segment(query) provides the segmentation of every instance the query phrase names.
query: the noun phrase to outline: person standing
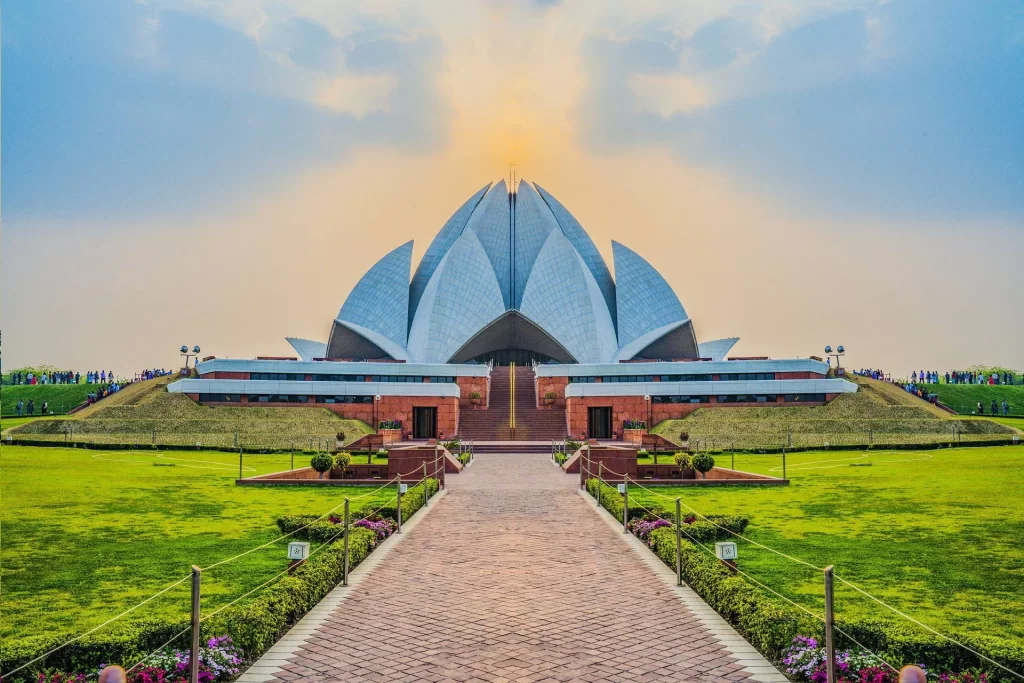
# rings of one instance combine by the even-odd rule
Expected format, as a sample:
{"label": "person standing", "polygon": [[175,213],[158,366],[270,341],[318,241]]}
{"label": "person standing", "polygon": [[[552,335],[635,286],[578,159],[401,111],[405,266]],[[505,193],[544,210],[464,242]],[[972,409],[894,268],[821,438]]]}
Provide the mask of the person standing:
{"label": "person standing", "polygon": [[977,403],[977,414],[979,415],[983,415],[983,404],[980,400]]}
{"label": "person standing", "polygon": [[994,416],[998,415],[998,412],[997,401],[993,398],[990,405],[991,410],[991,414]]}
{"label": "person standing", "polygon": [[35,407],[34,404],[34,400],[30,399],[27,405],[27,408],[28,416],[33,416]]}
{"label": "person standing", "polygon": [[47,415],[48,413],[48,401],[44,401],[42,405],[41,414],[43,415]]}
{"label": "person standing", "polygon": [[16,406],[16,412],[18,417],[21,417],[23,415],[24,403],[20,398]]}
{"label": "person standing", "polygon": [[1009,406],[1005,398],[1002,401],[1002,412],[1004,416],[1008,415]]}

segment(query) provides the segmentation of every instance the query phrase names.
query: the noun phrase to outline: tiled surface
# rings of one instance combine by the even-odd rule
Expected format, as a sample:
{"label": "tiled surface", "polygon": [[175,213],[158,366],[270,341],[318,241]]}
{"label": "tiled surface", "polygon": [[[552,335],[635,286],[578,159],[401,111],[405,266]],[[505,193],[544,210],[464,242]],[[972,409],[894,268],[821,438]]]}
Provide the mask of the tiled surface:
{"label": "tiled surface", "polygon": [[446,496],[384,555],[372,554],[358,582],[340,599],[289,634],[290,644],[260,661],[243,681],[785,681],[689,590],[675,587],[670,572],[577,490],[576,478],[563,475],[544,455],[524,456],[481,456],[461,476],[452,478]]}

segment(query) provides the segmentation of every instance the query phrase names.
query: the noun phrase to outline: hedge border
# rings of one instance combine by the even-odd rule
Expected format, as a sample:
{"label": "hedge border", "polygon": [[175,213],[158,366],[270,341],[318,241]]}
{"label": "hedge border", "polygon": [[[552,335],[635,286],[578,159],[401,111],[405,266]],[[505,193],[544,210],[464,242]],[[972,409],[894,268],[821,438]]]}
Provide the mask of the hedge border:
{"label": "hedge border", "polygon": [[[229,635],[250,661],[254,661],[279,639],[287,630],[340,583],[344,570],[344,542],[339,538],[296,569],[249,600],[226,610],[202,626],[204,634]],[[38,672],[48,669],[71,671],[93,671],[101,664],[112,662],[135,662],[188,626],[188,619],[169,621],[142,618],[129,620],[69,645],[4,682],[34,682]],[[76,634],[32,636],[0,644],[0,672],[8,671],[67,641]],[[356,526],[349,535],[349,564],[352,569],[362,562],[377,546],[375,532]],[[407,494],[402,501],[403,521],[411,518],[423,505],[423,497]],[[439,489],[437,479],[427,479],[430,496]],[[331,525],[332,533],[324,539],[338,535],[338,525]],[[394,513],[395,507],[380,510]]]}
{"label": "hedge border", "polygon": [[[707,551],[684,537],[681,547],[681,566],[684,581],[711,607],[730,623],[761,653],[777,662],[796,634],[824,638],[821,623],[786,603],[767,596],[762,590],[730,571]],[[977,669],[987,672],[991,683],[1020,683],[1016,679],[959,646],[931,634],[913,630],[901,624],[867,619],[849,620],[838,618],[836,624],[862,644],[888,661],[921,664],[933,671],[955,672]],[[1024,646],[994,636],[973,636],[953,633],[948,636],[1017,672],[1024,672]],[[673,526],[656,529],[649,536],[648,545],[661,560],[674,569],[676,556],[675,531]],[[623,498],[615,488],[603,484],[601,505],[618,519],[622,517]],[[597,479],[587,481],[587,491],[593,496],[597,490]],[[685,528],[690,534],[696,523]],[[714,538],[701,539],[700,543],[709,542]]]}

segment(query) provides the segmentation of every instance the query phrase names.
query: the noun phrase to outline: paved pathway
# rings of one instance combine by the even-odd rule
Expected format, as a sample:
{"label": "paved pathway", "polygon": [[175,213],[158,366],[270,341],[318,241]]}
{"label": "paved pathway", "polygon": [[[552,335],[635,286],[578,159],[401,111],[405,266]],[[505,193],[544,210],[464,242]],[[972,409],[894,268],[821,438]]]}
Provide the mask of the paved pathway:
{"label": "paved pathway", "polygon": [[578,478],[564,475],[544,455],[482,456],[461,475],[449,477],[449,491],[424,518],[365,575],[347,594],[298,627],[288,646],[265,658],[246,677],[249,681],[698,681],[785,680],[687,589],[677,589],[650,552],[636,547],[578,491]]}

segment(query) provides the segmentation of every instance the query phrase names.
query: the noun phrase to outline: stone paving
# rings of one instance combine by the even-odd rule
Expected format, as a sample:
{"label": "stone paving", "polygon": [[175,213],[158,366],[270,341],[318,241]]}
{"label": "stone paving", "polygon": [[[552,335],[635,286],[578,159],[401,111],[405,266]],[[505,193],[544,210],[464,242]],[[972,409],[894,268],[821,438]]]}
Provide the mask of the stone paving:
{"label": "stone paving", "polygon": [[264,658],[242,679],[252,681],[777,681],[786,680],[687,589],[673,586],[672,573],[629,536],[578,492],[578,478],[564,474],[543,455],[482,455],[460,475],[451,477],[446,495],[349,589],[341,601],[336,599],[287,637],[290,645]]}

